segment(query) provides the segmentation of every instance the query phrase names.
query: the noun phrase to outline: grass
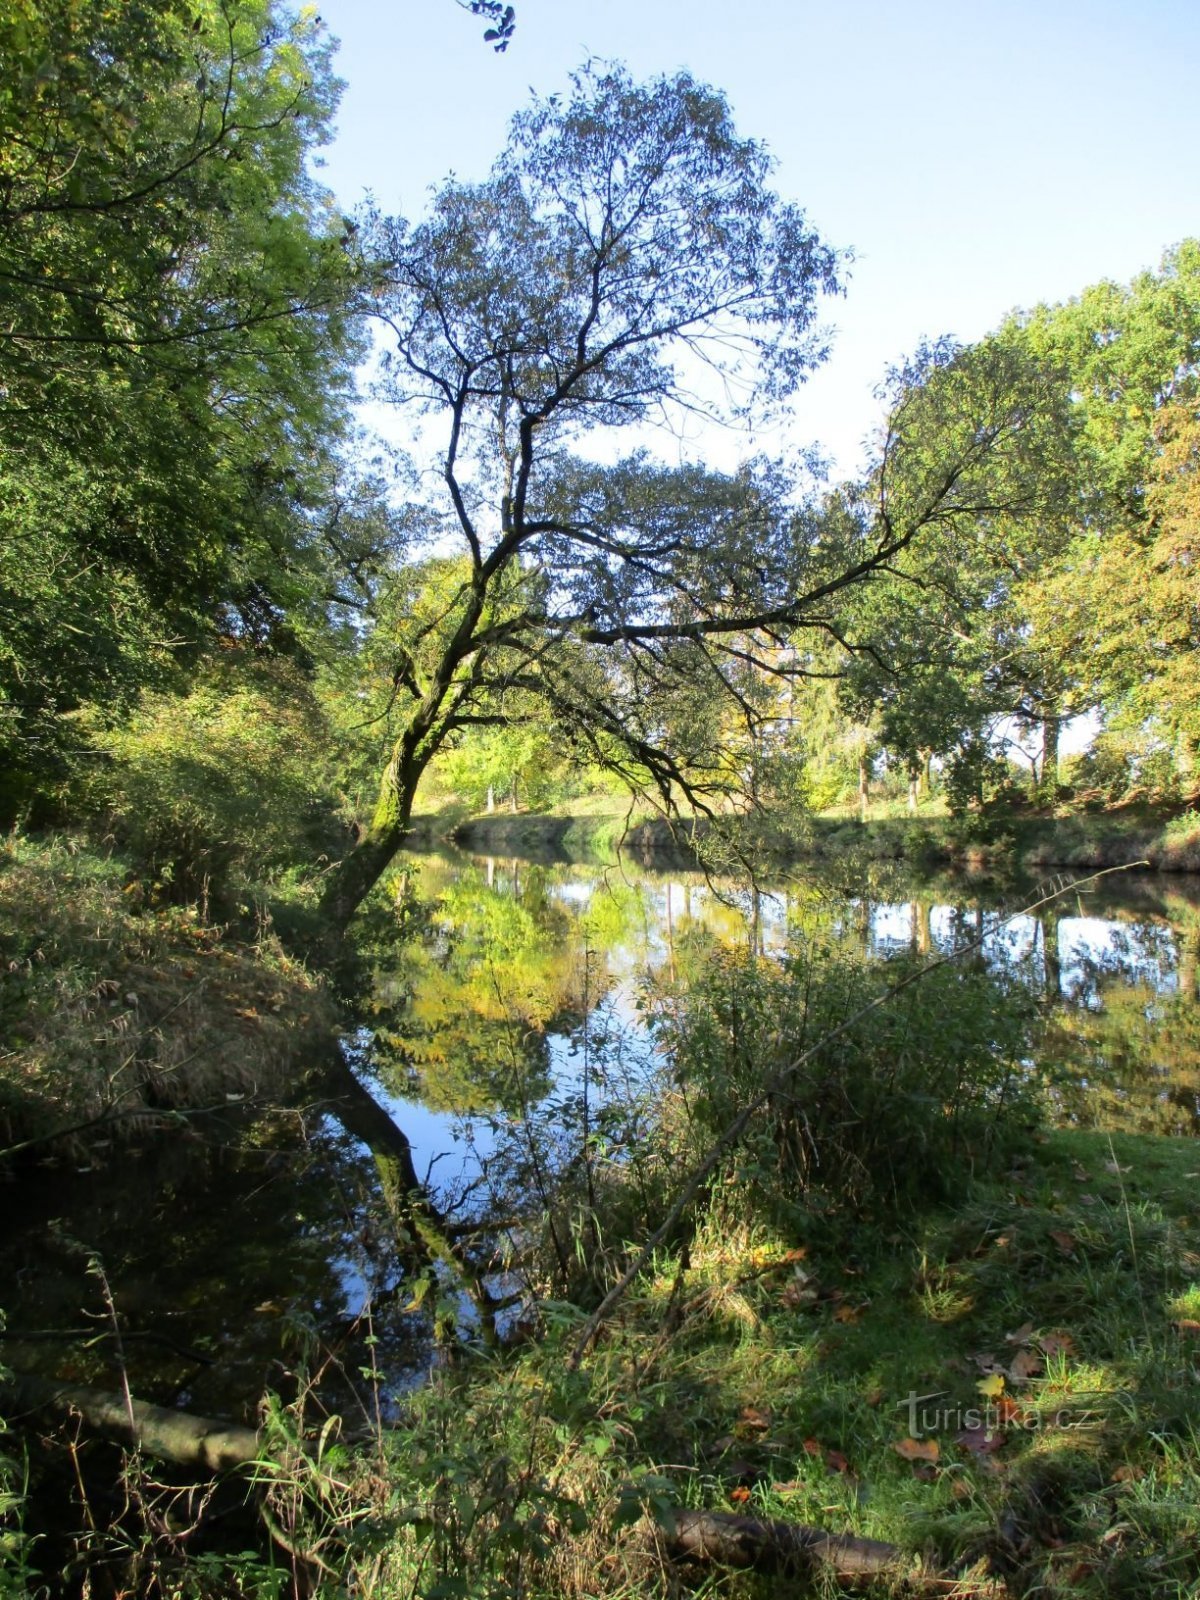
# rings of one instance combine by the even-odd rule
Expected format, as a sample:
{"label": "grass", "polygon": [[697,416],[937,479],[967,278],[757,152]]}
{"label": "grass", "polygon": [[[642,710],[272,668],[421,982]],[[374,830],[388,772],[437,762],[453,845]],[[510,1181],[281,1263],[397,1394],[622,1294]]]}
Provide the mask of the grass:
{"label": "grass", "polygon": [[786,1234],[749,1218],[741,1186],[719,1184],[687,1248],[662,1253],[626,1298],[579,1372],[567,1362],[582,1314],[570,1305],[545,1304],[540,1339],[502,1352],[444,1361],[358,1471],[371,1511],[322,1549],[353,1592],[384,1597],[431,1594],[590,1597],[698,1593],[746,1597],[790,1592],[780,1581],[716,1571],[683,1573],[664,1560],[653,1530],[680,1506],[730,1511],[882,1539],[898,1546],[911,1566],[956,1574],[959,1594],[1184,1600],[1200,1586],[1200,1327],[1200,1224],[1195,1201],[1200,1153],[1190,1141],[1061,1131],[1034,1142],[1007,1171],[972,1183],[965,1203],[871,1218],[826,1211]]}

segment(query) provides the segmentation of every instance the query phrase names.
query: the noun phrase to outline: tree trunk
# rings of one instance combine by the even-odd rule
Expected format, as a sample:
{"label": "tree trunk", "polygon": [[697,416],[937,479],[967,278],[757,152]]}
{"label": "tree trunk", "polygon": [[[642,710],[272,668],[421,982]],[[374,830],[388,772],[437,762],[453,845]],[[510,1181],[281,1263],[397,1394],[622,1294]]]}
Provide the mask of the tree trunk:
{"label": "tree trunk", "polygon": [[494,786],[489,784],[487,788],[486,801],[486,811],[489,815],[494,813],[495,809],[495,799]]}
{"label": "tree trunk", "polygon": [[155,1457],[211,1472],[219,1472],[251,1462],[260,1452],[259,1434],[253,1429],[135,1400],[127,1401],[125,1395],[13,1373],[0,1380],[0,1401],[10,1416],[23,1411],[47,1411],[63,1417],[78,1415],[96,1432]]}
{"label": "tree trunk", "polygon": [[860,811],[860,819],[864,824],[867,820],[869,789],[869,780],[867,764],[864,758],[860,758],[858,770],[858,795]]}
{"label": "tree trunk", "polygon": [[823,1572],[841,1581],[864,1581],[888,1575],[900,1576],[905,1562],[897,1546],[850,1535],[834,1535],[823,1530],[772,1519],[749,1518],[732,1513],[676,1510],[671,1531],[662,1534],[666,1550],[675,1558],[779,1573],[808,1574]]}
{"label": "tree trunk", "polygon": [[1060,719],[1056,714],[1045,718],[1042,725],[1042,758],[1041,785],[1046,796],[1052,800],[1056,799],[1059,776],[1059,751]]}

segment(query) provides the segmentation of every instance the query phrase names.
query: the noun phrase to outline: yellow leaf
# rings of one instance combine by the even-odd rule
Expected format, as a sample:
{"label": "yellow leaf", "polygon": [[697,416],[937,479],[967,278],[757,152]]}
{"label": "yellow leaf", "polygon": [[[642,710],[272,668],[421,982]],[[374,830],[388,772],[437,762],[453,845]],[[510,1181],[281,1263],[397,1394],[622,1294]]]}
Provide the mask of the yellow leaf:
{"label": "yellow leaf", "polygon": [[938,1443],[933,1439],[924,1440],[908,1437],[893,1443],[892,1449],[905,1460],[912,1461],[936,1462],[940,1454]]}
{"label": "yellow leaf", "polygon": [[1003,1374],[995,1373],[981,1380],[976,1386],[978,1391],[987,1398],[993,1399],[997,1398],[1002,1394],[1005,1387],[1005,1379]]}

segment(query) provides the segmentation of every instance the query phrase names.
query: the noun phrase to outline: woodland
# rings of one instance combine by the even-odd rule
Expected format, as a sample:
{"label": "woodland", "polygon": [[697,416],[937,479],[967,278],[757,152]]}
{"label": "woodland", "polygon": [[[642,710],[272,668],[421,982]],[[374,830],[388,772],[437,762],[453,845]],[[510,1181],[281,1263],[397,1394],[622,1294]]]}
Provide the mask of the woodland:
{"label": "woodland", "polygon": [[[410,1075],[448,1054],[439,996],[459,981],[410,848],[464,827],[491,858],[550,819],[684,860],[711,883],[824,859],[844,895],[864,897],[882,856],[991,869],[1004,880],[1003,916],[1061,895],[1021,868],[1156,866],[1154,894],[1181,896],[1168,1052],[1195,1105],[1196,905],[1162,881],[1200,868],[1200,239],[1150,242],[1157,266],[1007,315],[979,342],[932,341],[880,372],[886,420],[858,479],[831,481],[815,440],[717,472],[679,439],[778,421],[830,348],[823,318],[848,285],[849,260],[776,185],[768,150],[738,131],[721,91],[682,73],[645,82],[595,61],[518,114],[486,177],[445,179],[419,217],[341,211],[314,175],[340,88],[320,17],[263,0],[13,0],[0,14],[0,1167],[15,1196],[51,1161],[85,1173],[203,1140],[212,1105],[337,1103],[406,1269],[401,1301],[431,1332],[426,1381],[390,1398],[371,1324],[338,1374],[312,1345],[222,1426],[133,1389],[123,1350],[141,1333],[97,1254],[78,1245],[116,1345],[102,1364],[6,1333],[0,1343],[0,1594],[751,1594],[874,1584],[893,1594],[1194,1594],[1200,1473],[1193,1131],[1060,1117],[1030,1062],[1037,997],[930,938],[884,970],[812,930],[776,961],[752,941],[671,946],[669,979],[641,1002],[667,1074],[651,1100],[540,1112],[526,1083],[500,1291],[496,1222],[452,1214],[416,1170],[407,1136],[346,1065],[368,1030]],[[459,909],[482,943],[469,981],[506,963],[525,986],[522,1038],[569,1013],[586,1034],[598,931],[565,977],[513,918],[562,916],[516,868],[510,909]],[[939,1442],[880,1412],[882,1393],[947,1389],[948,1371],[1001,1418]],[[465,1042],[497,1081],[513,1017],[475,1004],[491,1030]],[[364,432],[355,405],[367,392],[404,424],[406,451]],[[512,7],[469,5],[497,51],[513,36]]]}

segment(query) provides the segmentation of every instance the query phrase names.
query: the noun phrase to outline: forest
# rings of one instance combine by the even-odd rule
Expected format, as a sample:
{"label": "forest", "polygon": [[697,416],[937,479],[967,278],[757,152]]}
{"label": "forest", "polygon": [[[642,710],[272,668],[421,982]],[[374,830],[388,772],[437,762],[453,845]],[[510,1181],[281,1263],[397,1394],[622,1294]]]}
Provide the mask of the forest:
{"label": "forest", "polygon": [[[1200,1585],[1200,1265],[1194,1185],[1200,1101],[1200,239],[1151,243],[1157,266],[1006,314],[983,340],[880,353],[882,425],[858,478],[832,480],[815,439],[764,455],[807,377],[838,355],[824,324],[851,263],[776,186],[769,151],[739,131],[722,91],[681,72],[641,82],[619,63],[587,62],[560,94],[531,96],[483,179],[446,178],[418,217],[339,209],[314,165],[339,103],[333,51],[319,16],[264,0],[15,0],[0,25],[0,1174],[12,1203],[0,1279],[0,1596],[462,1596],[834,1593],[1179,1597]],[[512,7],[468,5],[500,53],[516,28]],[[705,461],[713,428],[746,436],[735,471]],[[387,443],[362,422],[367,396],[394,419]]]}

